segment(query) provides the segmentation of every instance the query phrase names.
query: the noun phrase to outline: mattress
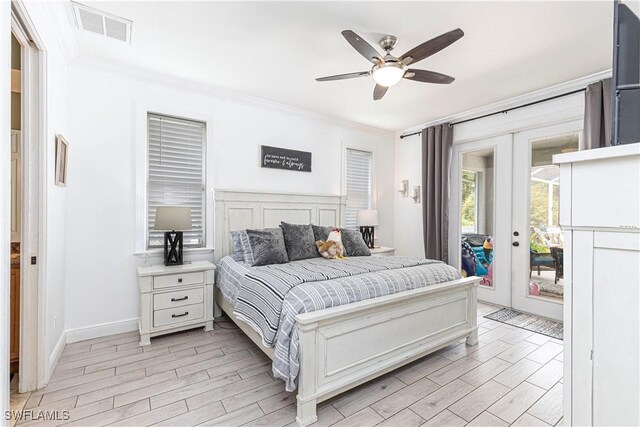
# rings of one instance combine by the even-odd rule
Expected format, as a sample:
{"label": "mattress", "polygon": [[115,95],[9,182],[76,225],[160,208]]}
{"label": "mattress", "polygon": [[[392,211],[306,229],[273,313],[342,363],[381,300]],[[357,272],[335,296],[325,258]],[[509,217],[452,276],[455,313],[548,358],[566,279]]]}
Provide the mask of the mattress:
{"label": "mattress", "polygon": [[344,260],[331,260],[316,258],[281,264],[254,267],[238,262],[227,256],[221,259],[218,264],[216,284],[223,296],[234,308],[234,315],[251,326],[260,335],[265,346],[274,348],[273,375],[285,381],[287,391],[294,391],[299,370],[298,349],[298,336],[295,319],[297,315],[446,282],[459,279],[460,275],[455,269],[439,261],[410,257],[351,257]]}

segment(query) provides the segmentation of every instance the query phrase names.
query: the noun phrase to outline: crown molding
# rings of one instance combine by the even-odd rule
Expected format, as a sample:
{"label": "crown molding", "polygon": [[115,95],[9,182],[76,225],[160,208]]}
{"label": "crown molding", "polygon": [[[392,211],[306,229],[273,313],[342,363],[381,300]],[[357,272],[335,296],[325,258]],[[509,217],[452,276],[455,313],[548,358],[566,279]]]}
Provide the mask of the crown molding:
{"label": "crown molding", "polygon": [[396,140],[403,134],[415,132],[434,125],[465,120],[480,116],[497,112],[529,103],[541,100],[585,87],[589,84],[612,76],[612,70],[609,69],[592,74],[545,88],[513,97],[484,106],[417,125],[396,132]]}
{"label": "crown molding", "polygon": [[91,69],[97,69],[110,73],[131,78],[148,83],[159,85],[194,94],[207,96],[244,104],[249,104],[267,109],[273,110],[311,120],[323,122],[344,128],[385,137],[391,142],[394,136],[394,130],[383,129],[292,106],[263,98],[253,96],[227,89],[204,82],[189,80],[151,70],[112,63],[81,56],[77,56],[70,65],[76,67]]}

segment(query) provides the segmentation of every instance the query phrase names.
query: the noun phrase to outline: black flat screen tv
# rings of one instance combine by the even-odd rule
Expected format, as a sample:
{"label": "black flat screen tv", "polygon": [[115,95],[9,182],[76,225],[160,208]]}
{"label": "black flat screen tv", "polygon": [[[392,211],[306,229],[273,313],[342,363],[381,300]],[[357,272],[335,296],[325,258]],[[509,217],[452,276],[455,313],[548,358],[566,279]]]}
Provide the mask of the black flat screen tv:
{"label": "black flat screen tv", "polygon": [[612,145],[635,143],[640,142],[640,18],[625,4],[617,0],[614,3],[614,48],[612,78],[612,140]]}

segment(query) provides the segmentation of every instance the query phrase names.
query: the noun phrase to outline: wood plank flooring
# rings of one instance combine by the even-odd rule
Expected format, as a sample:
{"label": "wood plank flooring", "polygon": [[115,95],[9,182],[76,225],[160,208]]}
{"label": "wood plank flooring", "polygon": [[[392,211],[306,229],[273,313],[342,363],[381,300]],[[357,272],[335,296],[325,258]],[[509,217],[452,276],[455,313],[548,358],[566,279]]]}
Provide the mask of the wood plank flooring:
{"label": "wood plank flooring", "polygon": [[[49,385],[31,394],[24,409],[68,411],[69,419],[62,421],[18,421],[18,425],[70,425],[93,426],[109,425],[138,426],[154,425],[179,426],[209,425],[216,426],[295,426],[295,393],[286,393],[282,382],[273,378],[269,359],[233,324],[224,322],[209,333],[199,329],[153,339],[150,346],[138,347],[138,333],[127,333],[67,345]],[[478,314],[480,344],[468,348],[462,341],[321,404],[318,410],[318,426],[440,426],[487,425],[545,426],[562,424],[562,342],[486,319],[481,316],[496,309],[480,303]]]}

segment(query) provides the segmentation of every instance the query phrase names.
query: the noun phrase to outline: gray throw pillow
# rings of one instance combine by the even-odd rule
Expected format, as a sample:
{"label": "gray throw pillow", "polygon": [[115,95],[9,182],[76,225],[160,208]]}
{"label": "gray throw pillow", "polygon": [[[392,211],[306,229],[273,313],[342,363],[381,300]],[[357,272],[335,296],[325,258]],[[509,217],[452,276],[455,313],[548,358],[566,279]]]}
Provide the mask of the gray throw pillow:
{"label": "gray throw pillow", "polygon": [[235,231],[231,231],[230,233],[233,243],[233,247],[232,252],[230,255],[234,261],[239,262],[244,262],[244,252],[241,239],[241,234],[246,234],[246,230],[237,230]]}
{"label": "gray throw pillow", "polygon": [[341,229],[341,237],[345,251],[345,256],[370,256],[371,252],[364,241],[360,232],[360,231],[353,229]]}
{"label": "gray throw pillow", "polygon": [[331,231],[337,227],[320,226],[314,225],[312,225],[312,228],[314,237],[314,241],[323,240],[321,241],[326,241]]}
{"label": "gray throw pillow", "polygon": [[281,264],[289,261],[285,245],[282,229],[278,228],[270,228],[272,229],[254,230],[246,230],[249,240],[250,248],[253,258],[252,266],[257,266],[273,264]]}
{"label": "gray throw pillow", "polygon": [[246,230],[241,230],[240,235],[240,240],[242,248],[244,254],[243,258],[244,262],[252,265],[254,262],[253,252],[252,252],[248,235]]}
{"label": "gray throw pillow", "polygon": [[282,221],[280,226],[283,231],[286,249],[289,261],[301,260],[311,258],[320,256],[315,245],[314,233],[311,225],[292,224],[283,222]]}

